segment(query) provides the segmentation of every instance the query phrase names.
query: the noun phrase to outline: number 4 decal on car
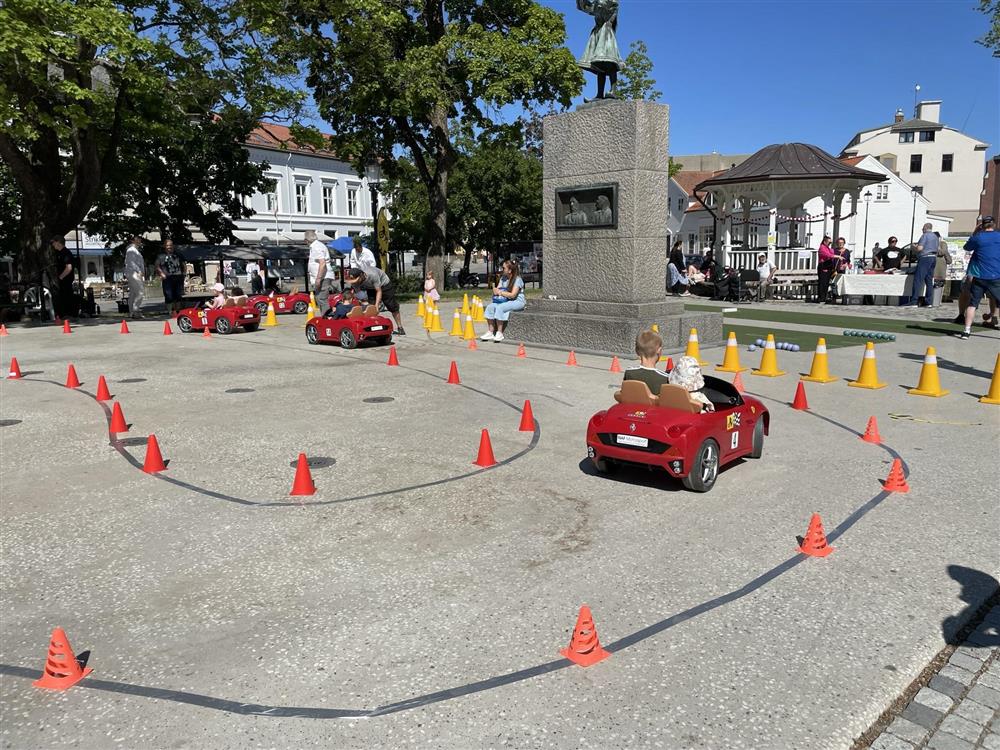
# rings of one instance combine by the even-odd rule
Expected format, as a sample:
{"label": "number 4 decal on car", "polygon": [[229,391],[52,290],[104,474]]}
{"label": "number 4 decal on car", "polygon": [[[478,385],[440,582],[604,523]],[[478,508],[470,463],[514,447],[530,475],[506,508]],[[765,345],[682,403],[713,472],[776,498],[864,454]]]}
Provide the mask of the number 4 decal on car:
{"label": "number 4 decal on car", "polygon": [[735,450],[738,446],[739,440],[739,431],[733,431],[731,437],[731,448]]}

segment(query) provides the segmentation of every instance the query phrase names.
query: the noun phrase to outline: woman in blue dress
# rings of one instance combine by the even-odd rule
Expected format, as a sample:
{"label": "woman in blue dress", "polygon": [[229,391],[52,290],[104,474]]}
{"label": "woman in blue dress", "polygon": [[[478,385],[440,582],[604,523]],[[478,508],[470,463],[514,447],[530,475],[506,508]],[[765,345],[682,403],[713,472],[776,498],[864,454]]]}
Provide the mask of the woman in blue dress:
{"label": "woman in blue dress", "polygon": [[493,290],[493,300],[485,309],[484,314],[490,330],[481,337],[481,340],[498,342],[504,340],[504,332],[511,312],[525,309],[524,282],[520,275],[514,262],[506,259],[501,265],[501,277]]}

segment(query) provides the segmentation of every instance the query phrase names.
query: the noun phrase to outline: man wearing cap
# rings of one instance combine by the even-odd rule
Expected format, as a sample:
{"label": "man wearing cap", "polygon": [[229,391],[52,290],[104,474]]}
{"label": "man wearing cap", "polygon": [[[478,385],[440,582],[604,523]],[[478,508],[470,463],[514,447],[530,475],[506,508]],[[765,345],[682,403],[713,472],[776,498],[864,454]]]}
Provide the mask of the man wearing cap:
{"label": "man wearing cap", "polygon": [[966,340],[970,338],[972,324],[979,304],[984,294],[988,294],[995,300],[1000,299],[1000,235],[995,230],[994,218],[986,215],[981,222],[981,231],[974,233],[963,248],[972,253],[967,270],[967,277],[971,279],[969,305],[965,310],[964,329],[959,335],[960,339]]}
{"label": "man wearing cap", "polygon": [[775,265],[769,262],[766,253],[761,253],[758,257],[758,263],[756,269],[759,275],[759,285],[757,291],[757,300],[762,302],[766,300],[770,286],[772,285],[774,276],[777,270]]}
{"label": "man wearing cap", "polygon": [[933,227],[931,223],[927,222],[922,226],[923,232],[917,244],[917,265],[913,280],[911,305],[916,304],[922,307],[930,306],[933,301],[933,276],[938,254],[940,243],[938,236],[932,231]]}
{"label": "man wearing cap", "polygon": [[315,230],[307,230],[304,235],[305,241],[309,243],[308,273],[310,278],[310,288],[314,292],[318,308],[317,315],[322,316],[330,309],[329,300],[330,289],[336,275],[330,260],[329,251],[326,245],[318,240]]}
{"label": "man wearing cap", "polygon": [[365,290],[368,294],[369,300],[374,295],[374,304],[377,308],[384,304],[385,308],[391,313],[396,323],[395,333],[401,336],[406,335],[402,326],[399,303],[396,298],[393,285],[391,281],[384,271],[376,267],[347,269],[347,283],[356,290]]}

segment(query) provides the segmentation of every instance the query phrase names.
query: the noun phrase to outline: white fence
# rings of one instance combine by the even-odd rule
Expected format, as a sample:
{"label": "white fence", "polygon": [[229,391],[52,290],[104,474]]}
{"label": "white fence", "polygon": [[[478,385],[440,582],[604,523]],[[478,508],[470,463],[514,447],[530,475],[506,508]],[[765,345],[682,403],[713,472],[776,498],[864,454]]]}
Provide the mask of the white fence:
{"label": "white fence", "polygon": [[[773,263],[779,271],[798,271],[815,270],[817,251],[806,248],[777,248],[773,255]],[[758,254],[766,253],[766,248],[750,250],[732,249],[727,253],[726,264],[740,270],[756,270]]]}

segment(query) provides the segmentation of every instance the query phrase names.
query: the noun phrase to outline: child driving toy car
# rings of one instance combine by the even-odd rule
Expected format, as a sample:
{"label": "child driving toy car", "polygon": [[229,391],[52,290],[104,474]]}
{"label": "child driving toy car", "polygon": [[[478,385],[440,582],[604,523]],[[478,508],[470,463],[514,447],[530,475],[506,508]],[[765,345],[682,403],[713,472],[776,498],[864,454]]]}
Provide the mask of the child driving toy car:
{"label": "child driving toy car", "polygon": [[335,319],[341,319],[346,318],[348,314],[352,309],[361,305],[360,301],[356,297],[355,289],[349,286],[344,289],[342,293],[330,298],[331,306],[325,317],[329,317]]}
{"label": "child driving toy car", "polygon": [[626,370],[623,380],[638,380],[646,383],[650,391],[654,396],[659,395],[661,386],[668,382],[668,374],[657,369],[657,364],[662,352],[662,338],[656,331],[648,330],[640,333],[636,338],[635,349],[640,361],[640,365]]}
{"label": "child driving toy car", "polygon": [[682,387],[689,392],[690,399],[702,403],[702,412],[715,411],[715,407],[702,390],[705,386],[699,363],[695,358],[688,356],[683,356],[679,358],[669,376],[669,383]]}

